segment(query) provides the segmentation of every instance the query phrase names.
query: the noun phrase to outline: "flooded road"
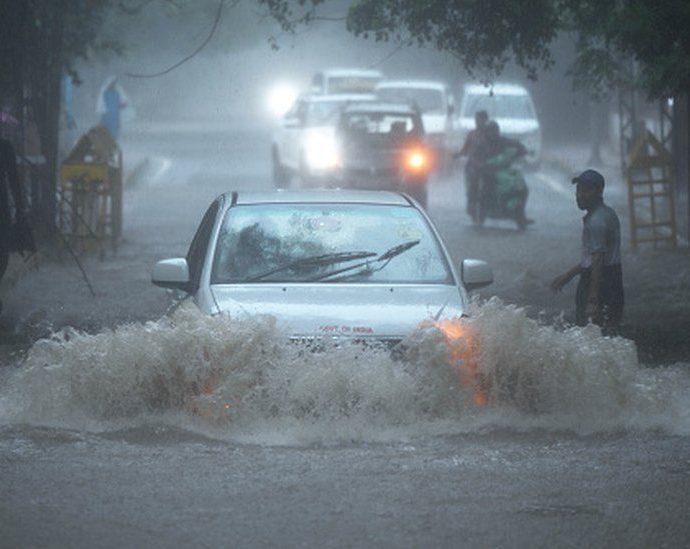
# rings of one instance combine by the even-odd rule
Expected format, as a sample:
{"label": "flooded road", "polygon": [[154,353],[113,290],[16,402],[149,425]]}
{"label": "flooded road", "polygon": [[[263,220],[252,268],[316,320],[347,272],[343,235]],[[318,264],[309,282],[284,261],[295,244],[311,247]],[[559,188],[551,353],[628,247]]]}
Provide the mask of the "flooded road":
{"label": "flooded road", "polygon": [[[450,382],[442,342],[427,333],[415,334],[413,359],[393,360],[387,352],[343,347],[322,354],[304,353],[286,343],[269,318],[246,321],[204,317],[187,305],[162,319],[170,298],[148,281],[154,260],[183,254],[205,207],[219,193],[232,188],[271,188],[266,131],[217,131],[213,140],[197,128],[146,129],[125,141],[125,155],[146,163],[125,198],[125,240],[115,258],[85,262],[98,295],[91,299],[70,264],[48,264],[26,277],[6,300],[7,319],[35,337],[24,354],[3,356],[0,371],[0,545],[10,547],[209,547],[214,546],[251,547],[458,547],[613,547],[684,546],[690,537],[690,361],[676,338],[677,353],[641,353],[631,338],[602,339],[596,328],[566,328],[574,288],[555,297],[547,290],[548,281],[578,258],[580,217],[564,173],[548,168],[527,175],[531,190],[528,212],[538,221],[523,234],[500,222],[475,230],[464,215],[460,182],[440,179],[432,185],[429,208],[455,260],[473,256],[491,261],[497,280],[473,302],[471,326],[479,342],[478,367],[491,381],[491,407],[475,408],[470,392]],[[633,291],[627,330],[635,334],[637,302]],[[620,204],[625,194],[611,182],[606,201]],[[684,281],[674,286],[676,303],[686,298]],[[630,283],[659,274],[643,271],[630,274]]]}

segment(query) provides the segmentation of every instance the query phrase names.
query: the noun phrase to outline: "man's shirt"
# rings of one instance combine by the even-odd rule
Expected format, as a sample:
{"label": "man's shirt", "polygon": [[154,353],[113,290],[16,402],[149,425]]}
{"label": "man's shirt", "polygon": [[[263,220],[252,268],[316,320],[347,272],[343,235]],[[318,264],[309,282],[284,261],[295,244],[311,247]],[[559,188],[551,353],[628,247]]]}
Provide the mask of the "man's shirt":
{"label": "man's shirt", "polygon": [[616,265],[621,263],[620,244],[620,223],[617,215],[614,210],[602,202],[583,217],[582,246],[582,256],[580,264],[582,268],[590,268],[592,264],[592,254],[604,253],[604,266]]}

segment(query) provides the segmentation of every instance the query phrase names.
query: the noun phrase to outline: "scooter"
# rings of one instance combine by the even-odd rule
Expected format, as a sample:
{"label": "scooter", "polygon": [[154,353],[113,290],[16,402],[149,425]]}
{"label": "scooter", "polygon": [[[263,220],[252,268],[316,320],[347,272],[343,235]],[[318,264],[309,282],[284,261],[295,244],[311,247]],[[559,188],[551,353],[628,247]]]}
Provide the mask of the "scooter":
{"label": "scooter", "polygon": [[515,221],[519,230],[524,230],[532,221],[525,216],[525,207],[528,195],[528,187],[521,171],[512,167],[513,162],[520,156],[520,150],[515,147],[508,147],[500,153],[488,159],[482,169],[479,192],[476,208],[475,223],[479,226],[483,225],[486,218],[503,219],[510,219]]}

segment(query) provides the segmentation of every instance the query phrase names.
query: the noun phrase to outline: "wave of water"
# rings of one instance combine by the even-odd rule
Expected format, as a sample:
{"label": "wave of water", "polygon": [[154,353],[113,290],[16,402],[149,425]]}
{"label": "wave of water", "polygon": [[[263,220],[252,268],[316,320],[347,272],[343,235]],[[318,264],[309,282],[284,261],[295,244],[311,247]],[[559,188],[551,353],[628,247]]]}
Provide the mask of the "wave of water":
{"label": "wave of water", "polygon": [[241,321],[201,315],[193,306],[182,307],[171,317],[153,323],[126,325],[94,335],[65,330],[33,345],[23,362],[0,391],[0,425],[37,424],[81,430],[102,431],[159,423],[238,441],[267,444],[291,444],[347,440],[399,440],[420,435],[482,432],[496,428],[566,430],[584,434],[618,431],[658,429],[673,434],[690,435],[690,371],[687,363],[651,369],[639,365],[634,342],[620,338],[603,338],[596,327],[557,329],[527,318],[524,311],[494,299],[473,305],[467,325],[472,334],[476,366],[486,384],[489,406],[474,406],[472,390],[458,383],[456,372],[448,366],[448,344],[437,328],[423,327],[409,338],[405,358],[395,360],[387,350],[349,345],[312,352],[288,343],[270,316]]}

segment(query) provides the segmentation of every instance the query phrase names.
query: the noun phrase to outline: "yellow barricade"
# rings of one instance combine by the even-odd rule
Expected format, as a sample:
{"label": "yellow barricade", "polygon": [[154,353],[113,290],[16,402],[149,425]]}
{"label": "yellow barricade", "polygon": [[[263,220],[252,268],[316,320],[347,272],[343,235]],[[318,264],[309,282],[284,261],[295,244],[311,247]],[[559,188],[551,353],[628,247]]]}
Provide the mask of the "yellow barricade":
{"label": "yellow barricade", "polygon": [[93,128],[80,138],[62,165],[59,193],[58,227],[75,251],[84,252],[98,249],[103,257],[104,251],[104,244],[109,243],[115,251],[122,232],[122,195],[123,191],[121,150],[105,127],[98,126]]}

